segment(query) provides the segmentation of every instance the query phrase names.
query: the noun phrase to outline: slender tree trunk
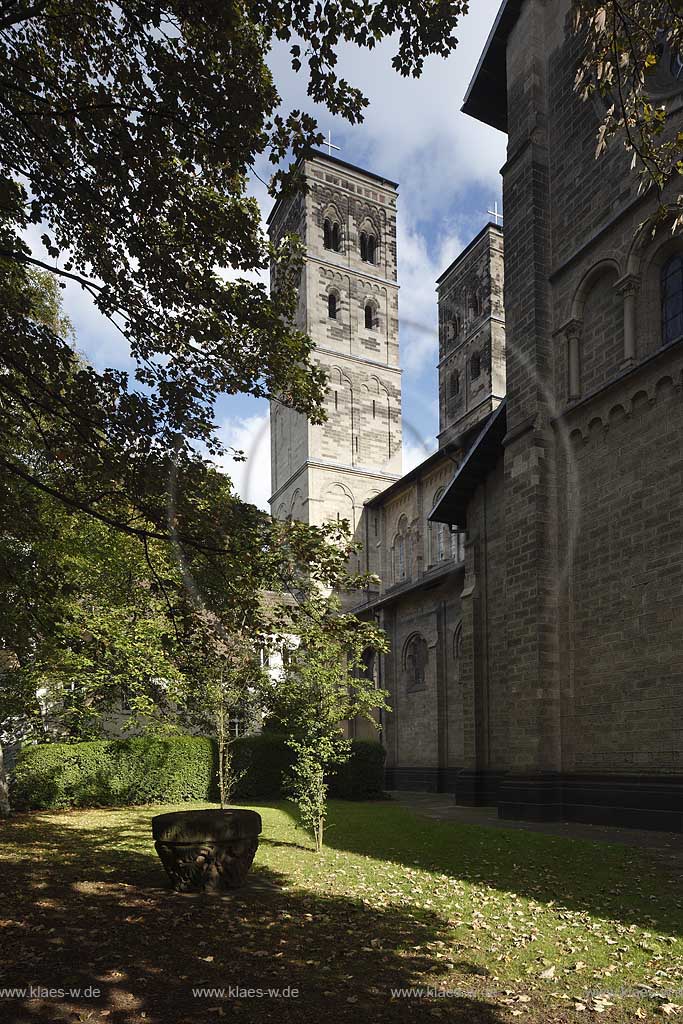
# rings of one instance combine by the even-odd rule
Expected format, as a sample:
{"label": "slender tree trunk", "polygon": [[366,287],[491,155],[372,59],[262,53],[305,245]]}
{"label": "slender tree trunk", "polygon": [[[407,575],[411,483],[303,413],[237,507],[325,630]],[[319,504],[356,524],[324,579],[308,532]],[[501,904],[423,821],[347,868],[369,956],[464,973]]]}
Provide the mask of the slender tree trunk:
{"label": "slender tree trunk", "polygon": [[221,809],[225,809],[226,798],[225,757],[226,753],[225,744],[225,717],[223,705],[221,701],[217,716],[218,720],[218,747],[219,769],[219,794]]}
{"label": "slender tree trunk", "polygon": [[0,742],[0,818],[9,817],[10,813],[9,792],[8,782],[4,766],[4,758],[2,745]]}

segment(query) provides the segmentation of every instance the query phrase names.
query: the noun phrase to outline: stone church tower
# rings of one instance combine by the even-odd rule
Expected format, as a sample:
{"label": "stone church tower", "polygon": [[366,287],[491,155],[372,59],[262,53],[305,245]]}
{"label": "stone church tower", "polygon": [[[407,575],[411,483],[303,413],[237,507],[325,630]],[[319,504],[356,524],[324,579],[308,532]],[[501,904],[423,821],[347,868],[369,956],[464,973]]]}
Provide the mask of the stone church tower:
{"label": "stone church tower", "polygon": [[268,220],[270,237],[276,242],[287,232],[296,232],[306,246],[296,323],[315,340],[317,362],[325,369],[329,382],[326,404],[328,419],[324,425],[311,425],[305,417],[273,399],[271,403],[272,514],[278,518],[289,516],[315,526],[334,519],[348,520],[357,539],[367,544],[365,523],[361,523],[364,503],[399,477],[402,463],[401,396],[398,337],[398,294],[396,259],[396,183],[316,150],[302,163],[307,189],[277,202]]}
{"label": "stone church tower", "polygon": [[502,227],[489,221],[437,280],[439,319],[439,447],[443,448],[460,438],[494,411],[505,397],[506,378],[505,361],[505,316],[503,300],[504,258]]}

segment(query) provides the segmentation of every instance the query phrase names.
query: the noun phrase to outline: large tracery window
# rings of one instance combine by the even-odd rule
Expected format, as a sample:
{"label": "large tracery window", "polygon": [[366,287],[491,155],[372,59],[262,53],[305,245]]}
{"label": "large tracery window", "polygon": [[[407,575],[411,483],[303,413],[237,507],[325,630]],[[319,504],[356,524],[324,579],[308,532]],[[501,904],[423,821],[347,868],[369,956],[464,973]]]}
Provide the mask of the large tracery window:
{"label": "large tracery window", "polygon": [[662,338],[663,344],[674,342],[683,336],[683,253],[677,253],[664,264],[661,274],[662,320]]}

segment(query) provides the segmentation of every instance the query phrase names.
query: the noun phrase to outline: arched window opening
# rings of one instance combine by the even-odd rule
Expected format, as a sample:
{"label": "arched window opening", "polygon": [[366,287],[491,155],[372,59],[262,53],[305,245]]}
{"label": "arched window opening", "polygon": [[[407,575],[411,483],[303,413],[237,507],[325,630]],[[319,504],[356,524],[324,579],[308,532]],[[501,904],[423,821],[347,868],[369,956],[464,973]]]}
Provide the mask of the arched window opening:
{"label": "arched window opening", "polygon": [[376,417],[376,401],[374,398],[372,401],[372,415],[373,421]]}
{"label": "arched window opening", "polygon": [[365,329],[374,329],[374,311],[372,306],[370,303],[366,303],[364,311],[365,323]]}
{"label": "arched window opening", "polygon": [[332,319],[337,319],[337,296],[331,292],[328,296],[328,317]]}
{"label": "arched window opening", "polygon": [[449,397],[453,398],[457,397],[460,391],[460,377],[459,372],[456,368],[450,375],[449,382]]}
{"label": "arched window opening", "polygon": [[481,358],[479,353],[474,353],[471,358],[470,363],[470,376],[471,380],[475,380],[480,376],[481,370]]}
{"label": "arched window opening", "polygon": [[323,238],[324,248],[333,251],[340,251],[341,245],[341,241],[340,226],[338,222],[325,218],[323,226]]}
{"label": "arched window opening", "polygon": [[420,634],[413,634],[405,644],[403,658],[403,666],[407,681],[407,689],[412,690],[422,689],[426,683],[426,671],[428,663],[428,648],[425,640]]}
{"label": "arched window opening", "polygon": [[683,336],[683,253],[677,253],[664,264],[661,274],[662,320],[662,344],[668,344],[678,340]]}
{"label": "arched window opening", "polygon": [[403,515],[399,521],[397,533],[394,539],[393,548],[393,560],[394,582],[397,583],[405,579],[407,574],[409,559],[409,549],[407,523],[407,518]]}
{"label": "arched window opening", "polygon": [[460,313],[456,312],[452,323],[453,325],[453,334],[454,338],[459,337],[462,332],[462,319]]}
{"label": "arched window opening", "polygon": [[376,240],[374,236],[366,232],[361,232],[360,239],[360,250],[361,260],[374,264],[376,256]]}
{"label": "arched window opening", "polygon": [[404,579],[406,574],[405,567],[405,537],[399,536],[397,539],[397,557],[396,576],[397,580]]}

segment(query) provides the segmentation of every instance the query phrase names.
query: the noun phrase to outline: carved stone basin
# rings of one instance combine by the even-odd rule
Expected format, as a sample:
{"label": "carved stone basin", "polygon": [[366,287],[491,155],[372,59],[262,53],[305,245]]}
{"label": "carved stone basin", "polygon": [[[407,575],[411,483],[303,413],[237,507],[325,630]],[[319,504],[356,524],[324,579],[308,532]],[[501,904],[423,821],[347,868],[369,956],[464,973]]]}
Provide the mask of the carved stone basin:
{"label": "carved stone basin", "polygon": [[152,832],[157,853],[175,889],[182,892],[193,891],[216,892],[239,887],[243,884],[258,847],[258,837],[262,829],[261,817],[257,812],[245,809],[210,810],[172,812],[155,816],[152,820]]}

